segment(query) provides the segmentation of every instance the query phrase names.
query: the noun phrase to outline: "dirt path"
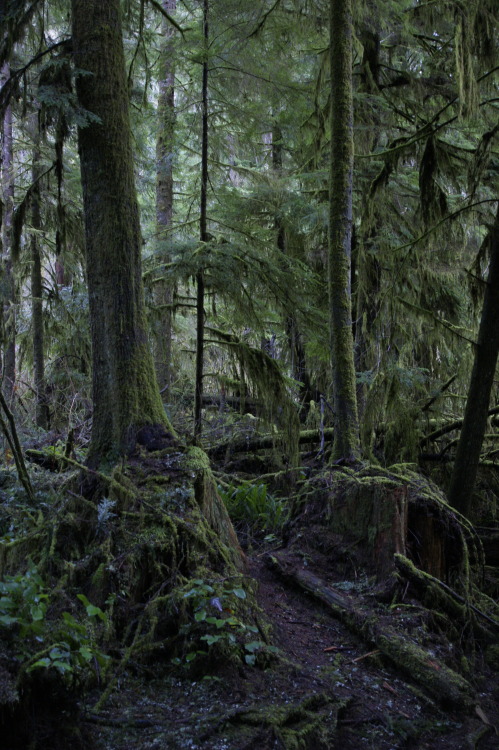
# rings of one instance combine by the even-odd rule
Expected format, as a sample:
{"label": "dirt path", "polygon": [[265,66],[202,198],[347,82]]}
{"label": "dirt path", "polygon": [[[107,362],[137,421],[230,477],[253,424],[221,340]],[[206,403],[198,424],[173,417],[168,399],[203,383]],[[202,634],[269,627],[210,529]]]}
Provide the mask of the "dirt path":
{"label": "dirt path", "polygon": [[[266,670],[250,667],[223,675],[217,679],[193,681],[170,676],[149,680],[153,669],[147,674],[125,675],[118,691],[112,695],[105,709],[97,716],[87,713],[84,723],[91,735],[91,746],[98,750],[143,750],[147,748],[227,750],[283,750],[292,736],[303,744],[293,746],[319,750],[333,748],[344,750],[394,750],[400,748],[455,750],[468,747],[489,750],[499,747],[499,738],[478,715],[466,716],[444,710],[398,674],[367,644],[360,641],[328,613],[322,605],[285,584],[266,566],[263,555],[250,558],[248,574],[259,582],[258,602],[272,626],[274,644],[281,650],[280,659]],[[493,723],[499,695],[498,681],[489,674],[487,684],[477,685],[484,713]],[[407,628],[425,626],[416,604],[407,603]],[[277,715],[282,718],[282,726],[277,730],[272,723]]]}

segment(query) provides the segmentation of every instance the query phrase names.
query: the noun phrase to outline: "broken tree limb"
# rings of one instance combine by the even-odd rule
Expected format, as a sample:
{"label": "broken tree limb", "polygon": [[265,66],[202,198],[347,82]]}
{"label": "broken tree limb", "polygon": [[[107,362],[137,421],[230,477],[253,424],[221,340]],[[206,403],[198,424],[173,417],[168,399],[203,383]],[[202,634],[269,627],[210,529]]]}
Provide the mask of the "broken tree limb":
{"label": "broken tree limb", "polygon": [[[279,438],[278,434],[273,435],[267,435],[246,439],[246,438],[217,445],[207,450],[208,455],[212,458],[223,457],[227,452],[230,454],[240,452],[251,452],[268,449],[272,449]],[[299,444],[312,443],[319,443],[321,439],[321,430],[306,430],[300,432],[298,439]],[[326,438],[332,438],[333,434],[333,428],[328,428],[323,431]]]}
{"label": "broken tree limb", "polygon": [[380,623],[374,612],[358,606],[352,598],[339,593],[329,586],[321,579],[308,571],[299,568],[275,555],[269,557],[270,564],[286,579],[291,581],[307,592],[327,605],[334,615],[354,632],[368,642],[373,644],[403,672],[416,682],[434,698],[443,704],[470,710],[476,705],[472,687],[463,677],[442,663],[439,663],[407,635],[402,635],[392,628]]}

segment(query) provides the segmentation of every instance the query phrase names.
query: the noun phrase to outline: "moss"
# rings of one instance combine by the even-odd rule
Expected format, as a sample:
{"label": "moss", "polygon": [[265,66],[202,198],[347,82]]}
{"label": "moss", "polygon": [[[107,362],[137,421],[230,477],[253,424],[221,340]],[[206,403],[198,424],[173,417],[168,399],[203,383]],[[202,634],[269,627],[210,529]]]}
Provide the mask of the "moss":
{"label": "moss", "polygon": [[266,739],[272,741],[272,745],[277,744],[285,750],[329,750],[334,744],[339,710],[344,707],[344,703],[324,694],[308,695],[298,703],[251,709],[241,712],[234,718],[233,722],[259,728],[260,732],[257,739],[262,742],[262,729],[267,729]]}

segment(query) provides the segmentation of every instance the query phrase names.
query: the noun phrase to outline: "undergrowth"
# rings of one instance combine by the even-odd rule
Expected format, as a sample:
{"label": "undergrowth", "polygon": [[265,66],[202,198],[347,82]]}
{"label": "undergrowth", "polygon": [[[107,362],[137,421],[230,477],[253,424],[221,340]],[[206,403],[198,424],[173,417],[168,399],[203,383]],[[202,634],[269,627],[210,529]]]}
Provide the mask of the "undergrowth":
{"label": "undergrowth", "polygon": [[218,490],[240,539],[244,543],[249,544],[253,540],[271,542],[281,537],[284,525],[288,519],[289,511],[285,499],[278,497],[269,491],[265,483],[254,484],[248,483],[237,485],[218,486]]}

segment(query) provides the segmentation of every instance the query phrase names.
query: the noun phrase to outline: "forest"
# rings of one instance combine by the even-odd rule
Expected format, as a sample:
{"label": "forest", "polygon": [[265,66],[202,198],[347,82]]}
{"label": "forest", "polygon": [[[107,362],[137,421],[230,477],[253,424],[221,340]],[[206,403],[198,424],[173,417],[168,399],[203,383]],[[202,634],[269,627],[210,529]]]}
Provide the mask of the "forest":
{"label": "forest", "polygon": [[0,0],[0,747],[4,750],[196,750],[497,749],[499,741],[499,11],[497,0],[62,0]]}

